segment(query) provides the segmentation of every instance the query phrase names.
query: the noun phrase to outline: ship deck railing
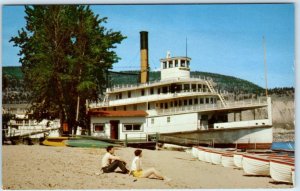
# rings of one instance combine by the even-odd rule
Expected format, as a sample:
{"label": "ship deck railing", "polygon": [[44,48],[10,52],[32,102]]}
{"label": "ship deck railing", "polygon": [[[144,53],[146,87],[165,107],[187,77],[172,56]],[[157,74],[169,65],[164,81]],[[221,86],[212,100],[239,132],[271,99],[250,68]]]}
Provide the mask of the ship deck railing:
{"label": "ship deck railing", "polygon": [[187,80],[191,81],[195,80],[199,81],[199,80],[204,82],[208,80],[214,83],[212,78],[211,77],[201,76],[192,76],[194,77],[186,78],[179,78],[166,80],[160,81],[162,80],[157,80],[146,83],[128,84],[122,84],[114,85],[113,87],[109,88],[107,88],[108,91],[106,92],[111,92],[120,90],[133,89],[142,88],[150,86],[155,86],[164,84],[168,84],[178,82],[185,80]]}
{"label": "ship deck railing", "polygon": [[224,95],[228,94],[228,92],[224,91],[218,91],[218,90],[214,93],[210,92],[208,88],[204,88],[206,89],[201,90],[203,89],[182,90],[174,93],[170,92],[157,94],[153,94],[142,96],[127,98],[114,100],[110,100],[103,102],[99,101],[90,103],[89,106],[91,108],[103,107],[112,106],[116,106],[129,104],[133,104],[137,103],[155,101],[169,99],[187,97],[189,97],[201,95],[216,95],[220,93]]}
{"label": "ship deck railing", "polygon": [[204,104],[188,106],[175,107],[166,109],[156,109],[157,113],[157,114],[161,115],[172,114],[184,113],[189,112],[196,112],[207,111],[216,110],[227,109],[243,108],[243,109],[259,107],[266,107],[267,105],[267,100],[262,98],[261,99],[255,100],[247,100],[231,102],[227,102],[226,106],[219,102],[212,104]]}

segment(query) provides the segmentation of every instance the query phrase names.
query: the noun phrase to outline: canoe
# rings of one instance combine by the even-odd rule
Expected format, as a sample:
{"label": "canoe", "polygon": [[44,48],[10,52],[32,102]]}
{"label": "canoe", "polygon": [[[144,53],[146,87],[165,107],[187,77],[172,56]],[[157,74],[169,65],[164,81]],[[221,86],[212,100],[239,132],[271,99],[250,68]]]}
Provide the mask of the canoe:
{"label": "canoe", "polygon": [[234,161],[233,158],[233,154],[229,153],[225,153],[221,155],[223,156],[222,157],[221,162],[222,166],[227,167],[235,167]]}
{"label": "canoe", "polygon": [[283,182],[292,183],[293,181],[292,173],[292,169],[295,167],[293,158],[284,158],[280,159],[276,158],[278,159],[271,159],[270,162],[270,174],[272,179],[278,182]]}
{"label": "canoe", "polygon": [[115,146],[119,146],[120,145],[112,144],[107,142],[96,140],[80,139],[78,140],[65,140],[64,142],[66,146],[73,147],[80,147],[97,148],[106,148],[106,147],[111,145]]}
{"label": "canoe", "polygon": [[42,143],[43,145],[50,146],[66,146],[64,142],[66,139],[67,141],[69,137],[49,137],[45,139]]}

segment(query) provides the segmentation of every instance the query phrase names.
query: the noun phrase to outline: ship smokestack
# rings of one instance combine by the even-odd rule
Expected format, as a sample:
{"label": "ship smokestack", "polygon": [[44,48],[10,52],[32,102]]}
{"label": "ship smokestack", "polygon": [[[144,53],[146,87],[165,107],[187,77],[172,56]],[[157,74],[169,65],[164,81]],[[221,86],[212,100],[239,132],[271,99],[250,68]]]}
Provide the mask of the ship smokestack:
{"label": "ship smokestack", "polygon": [[140,34],[140,50],[141,62],[141,66],[140,83],[145,83],[149,82],[149,71],[148,54],[148,32],[146,31],[141,31]]}

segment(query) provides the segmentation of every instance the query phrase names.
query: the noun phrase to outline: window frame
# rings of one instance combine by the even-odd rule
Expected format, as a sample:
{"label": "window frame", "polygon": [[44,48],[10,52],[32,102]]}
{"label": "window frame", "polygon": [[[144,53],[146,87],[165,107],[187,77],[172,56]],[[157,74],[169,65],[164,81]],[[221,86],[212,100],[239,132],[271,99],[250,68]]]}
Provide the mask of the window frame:
{"label": "window frame", "polygon": [[[143,132],[143,128],[142,123],[123,123],[122,126],[122,132]],[[131,125],[132,129],[131,127],[131,130],[126,130],[126,126],[125,128],[126,125]],[[136,125],[140,125],[139,126],[140,129],[138,130],[134,130],[134,126]]]}
{"label": "window frame", "polygon": [[[105,123],[93,123],[93,132],[96,133],[104,133],[105,131]],[[101,131],[96,131],[95,127],[98,125],[103,125],[103,130]]]}

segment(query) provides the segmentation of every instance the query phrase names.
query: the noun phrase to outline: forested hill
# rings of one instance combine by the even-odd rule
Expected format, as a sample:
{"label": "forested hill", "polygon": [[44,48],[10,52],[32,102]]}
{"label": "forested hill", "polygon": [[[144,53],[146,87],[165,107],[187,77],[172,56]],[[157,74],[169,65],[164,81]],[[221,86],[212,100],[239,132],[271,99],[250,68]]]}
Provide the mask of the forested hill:
{"label": "forested hill", "polygon": [[[213,79],[213,81],[217,83],[217,89],[221,90],[225,90],[229,92],[244,93],[252,93],[259,94],[263,92],[265,90],[259,86],[251,82],[238,78],[235,77],[218,74],[205,72],[196,71],[192,71],[191,73],[191,77],[209,77]],[[118,74],[111,74],[111,84],[131,84],[138,83],[138,77],[139,79],[138,71],[125,71],[120,73],[124,73],[124,75]],[[160,72],[150,72],[150,75],[149,80],[151,81],[160,80]],[[135,76],[133,75],[125,75],[129,73],[136,74]]]}
{"label": "forested hill", "polygon": [[[229,92],[242,93],[252,93],[259,94],[263,92],[263,88],[262,88],[255,84],[251,82],[238,78],[232,76],[228,76],[219,74],[204,72],[196,71],[192,71],[191,74],[192,77],[209,77],[213,79],[218,85],[216,89],[225,90]],[[109,73],[110,79],[110,85],[127,84],[133,84],[138,83],[139,75],[139,71],[122,71],[123,74],[113,73]],[[3,67],[3,76],[7,76],[9,79],[9,85],[14,87],[22,85],[23,78],[23,74],[20,67]],[[152,71],[150,74],[149,80],[152,81],[160,80],[160,72],[156,71]],[[130,74],[136,74],[134,75],[128,75]]]}

